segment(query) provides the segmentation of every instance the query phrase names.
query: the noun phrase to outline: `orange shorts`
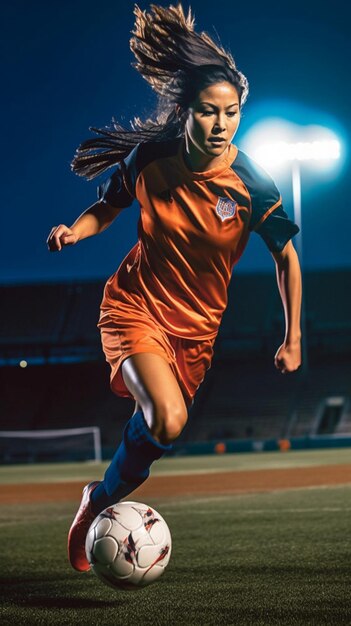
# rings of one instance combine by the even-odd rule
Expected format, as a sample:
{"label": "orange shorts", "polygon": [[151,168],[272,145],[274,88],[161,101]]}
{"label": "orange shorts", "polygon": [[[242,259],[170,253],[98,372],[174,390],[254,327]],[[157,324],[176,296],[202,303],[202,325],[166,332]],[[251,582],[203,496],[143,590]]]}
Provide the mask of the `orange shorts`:
{"label": "orange shorts", "polygon": [[200,340],[191,340],[167,334],[156,322],[152,317],[141,316],[139,310],[137,315],[133,317],[131,310],[131,315],[126,316],[112,315],[104,315],[97,324],[100,329],[102,345],[106,360],[111,365],[110,385],[113,392],[119,396],[133,398],[123,380],[121,368],[122,363],[127,357],[137,353],[148,353],[159,354],[168,362],[177,380],[185,400],[186,405],[190,407],[193,402],[194,396],[205,376],[206,371],[210,368],[213,354],[213,346],[215,338]]}

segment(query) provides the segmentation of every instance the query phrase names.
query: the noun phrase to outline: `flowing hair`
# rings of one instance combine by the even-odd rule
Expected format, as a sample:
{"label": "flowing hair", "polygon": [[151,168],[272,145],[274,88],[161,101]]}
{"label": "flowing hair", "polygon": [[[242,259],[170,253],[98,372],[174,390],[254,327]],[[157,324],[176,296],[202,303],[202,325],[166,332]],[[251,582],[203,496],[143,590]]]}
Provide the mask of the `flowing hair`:
{"label": "flowing hair", "polygon": [[194,29],[194,19],[190,7],[186,16],[180,3],[176,6],[163,7],[150,4],[150,12],[142,11],[136,4],[134,8],[135,22],[130,41],[130,47],[136,59],[132,64],[157,94],[157,108],[155,114],[144,121],[136,116],[131,123],[131,128],[125,128],[113,118],[110,125],[103,128],[89,127],[99,137],[86,140],[78,146],[70,168],[77,174],[90,180],[124,159],[138,143],[152,141],[167,141],[183,136],[187,114],[187,108],[201,90],[214,83],[226,81],[232,84],[238,93],[241,108],[248,97],[248,82],[245,76],[238,70],[231,54],[218,44],[205,32],[197,33]]}

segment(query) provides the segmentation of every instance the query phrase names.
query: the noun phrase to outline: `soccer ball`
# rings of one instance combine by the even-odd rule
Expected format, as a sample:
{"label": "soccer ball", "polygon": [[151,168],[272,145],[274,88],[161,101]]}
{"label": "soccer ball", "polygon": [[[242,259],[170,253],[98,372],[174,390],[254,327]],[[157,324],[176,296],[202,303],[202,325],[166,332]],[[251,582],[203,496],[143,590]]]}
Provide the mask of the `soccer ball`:
{"label": "soccer ball", "polygon": [[94,573],[104,582],[113,587],[121,587],[125,589],[135,589],[152,583],[162,575],[170,559],[172,543],[170,532],[166,522],[156,510],[145,504],[137,502],[121,502],[103,510],[92,523],[87,534],[85,547],[87,558]]}

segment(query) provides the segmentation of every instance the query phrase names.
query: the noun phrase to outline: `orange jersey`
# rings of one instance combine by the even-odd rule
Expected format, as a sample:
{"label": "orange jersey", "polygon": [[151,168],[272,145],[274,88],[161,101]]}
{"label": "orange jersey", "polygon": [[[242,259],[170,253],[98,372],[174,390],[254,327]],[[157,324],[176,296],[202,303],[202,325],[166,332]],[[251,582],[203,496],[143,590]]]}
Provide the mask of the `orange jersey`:
{"label": "orange jersey", "polygon": [[264,239],[270,250],[281,250],[289,239],[298,232],[298,227],[289,220],[283,209],[280,195],[270,176],[232,143],[226,157],[214,168],[207,171],[193,172],[187,166],[183,158],[184,138],[171,141],[138,144],[107,182],[99,187],[99,197],[115,207],[130,207],[135,197],[140,205],[140,217],[138,225],[138,241],[106,284],[99,323],[105,323],[107,318],[128,316],[131,307],[135,314],[150,314],[170,335],[197,340],[215,337],[224,311],[227,305],[227,291],[233,267],[240,257],[247,243],[251,231],[256,230]]}

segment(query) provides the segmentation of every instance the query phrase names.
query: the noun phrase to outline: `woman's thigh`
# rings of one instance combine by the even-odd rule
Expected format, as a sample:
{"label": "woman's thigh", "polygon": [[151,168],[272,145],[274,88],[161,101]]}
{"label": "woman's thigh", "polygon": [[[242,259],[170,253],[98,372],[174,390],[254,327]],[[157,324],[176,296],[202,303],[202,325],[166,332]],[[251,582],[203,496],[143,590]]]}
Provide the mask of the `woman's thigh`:
{"label": "woman's thigh", "polygon": [[121,367],[124,383],[142,410],[146,421],[154,436],[159,439],[170,441],[179,435],[187,420],[188,413],[182,392],[168,362],[158,354],[144,352],[133,354],[124,360]]}

